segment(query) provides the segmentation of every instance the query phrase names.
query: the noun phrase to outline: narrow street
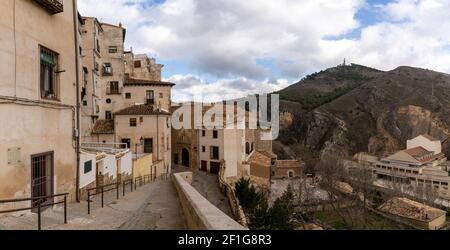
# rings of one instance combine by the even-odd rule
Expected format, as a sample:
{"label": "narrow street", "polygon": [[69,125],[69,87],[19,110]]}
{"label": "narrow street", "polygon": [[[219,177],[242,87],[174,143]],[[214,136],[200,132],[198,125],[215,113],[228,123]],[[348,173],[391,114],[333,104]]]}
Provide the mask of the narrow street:
{"label": "narrow street", "polygon": [[[115,192],[110,192],[105,195],[105,207],[101,209],[100,196],[96,197],[91,205],[91,214],[87,215],[87,202],[75,203],[68,204],[67,214],[68,218],[68,225],[63,224],[63,211],[62,207],[56,207],[53,209],[49,209],[42,214],[42,229],[47,230],[121,230],[128,229],[133,230],[137,229],[148,230],[171,230],[185,229],[184,216],[174,186],[170,180],[160,180],[140,187],[131,194],[128,188],[125,198],[120,191],[120,198],[117,202]],[[0,230],[37,230],[37,215],[29,213],[10,215],[0,218]]]}

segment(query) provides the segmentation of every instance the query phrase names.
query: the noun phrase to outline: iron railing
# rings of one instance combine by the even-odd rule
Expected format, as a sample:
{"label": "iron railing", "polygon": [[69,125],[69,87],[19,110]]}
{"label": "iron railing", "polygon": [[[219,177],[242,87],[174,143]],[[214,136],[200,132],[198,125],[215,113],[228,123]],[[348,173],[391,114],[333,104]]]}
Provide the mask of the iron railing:
{"label": "iron railing", "polygon": [[64,11],[64,7],[63,2],[62,0],[33,0],[42,6],[44,8],[51,14],[56,14],[60,13]]}
{"label": "iron railing", "polygon": [[133,188],[134,184],[132,179],[127,180],[123,181],[122,186],[123,184],[123,196],[125,196],[126,190],[127,185],[130,185],[130,189],[132,193],[133,192]]}
{"label": "iron railing", "polygon": [[[119,200],[119,184],[117,183],[113,183],[106,185],[102,185],[102,186],[89,189],[87,189],[87,194],[88,210],[88,214],[90,214],[91,209],[91,202],[93,202],[91,199],[91,197],[101,194],[101,207],[104,208],[104,194],[111,191],[116,190],[116,199]],[[95,191],[95,193],[91,194],[92,191]],[[104,189],[106,188],[107,190]]]}
{"label": "iron railing", "polygon": [[40,201],[44,200],[53,199],[55,198],[64,196],[64,197],[63,201],[59,202],[53,202],[50,204],[41,204],[41,202],[37,202],[36,206],[31,205],[31,207],[21,208],[20,209],[0,210],[0,214],[12,213],[24,211],[37,209],[38,221],[38,230],[41,230],[41,218],[42,208],[50,207],[61,204],[64,204],[64,224],[67,224],[67,197],[70,193],[62,193],[64,194],[59,194],[47,196],[29,198],[15,199],[4,200],[0,200],[0,204],[16,203],[30,201],[32,205],[36,200]]}

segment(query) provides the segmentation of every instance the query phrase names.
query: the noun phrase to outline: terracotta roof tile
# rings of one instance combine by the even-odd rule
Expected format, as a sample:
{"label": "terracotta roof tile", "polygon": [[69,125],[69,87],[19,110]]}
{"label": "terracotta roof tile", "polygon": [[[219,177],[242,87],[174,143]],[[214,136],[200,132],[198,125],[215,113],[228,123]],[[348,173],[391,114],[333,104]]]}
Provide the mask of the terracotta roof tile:
{"label": "terracotta roof tile", "polygon": [[434,220],[440,216],[445,215],[445,211],[425,205],[425,204],[420,203],[404,198],[393,198],[382,205],[379,209],[384,212],[403,217],[416,220],[422,221],[426,221],[426,222]]}
{"label": "terracotta roof tile", "polygon": [[114,134],[114,120],[98,120],[94,126],[93,131],[92,129],[92,134]]}
{"label": "terracotta roof tile", "polygon": [[272,163],[272,158],[271,158],[267,156],[263,153],[259,151],[254,151],[250,156],[248,161],[250,164],[254,164],[266,167],[270,167]]}
{"label": "terracotta roof tile", "polygon": [[302,162],[298,160],[278,160],[276,163],[276,167],[279,168],[300,168],[302,166]]}
{"label": "terracotta roof tile", "polygon": [[174,83],[159,81],[146,80],[142,79],[126,78],[124,84],[124,86],[168,86],[172,87],[176,85]]}
{"label": "terracotta roof tile", "polygon": [[161,110],[157,110],[152,107],[153,106],[147,105],[135,105],[130,107],[129,107],[119,111],[114,114],[117,115],[170,115],[170,113],[166,111]]}

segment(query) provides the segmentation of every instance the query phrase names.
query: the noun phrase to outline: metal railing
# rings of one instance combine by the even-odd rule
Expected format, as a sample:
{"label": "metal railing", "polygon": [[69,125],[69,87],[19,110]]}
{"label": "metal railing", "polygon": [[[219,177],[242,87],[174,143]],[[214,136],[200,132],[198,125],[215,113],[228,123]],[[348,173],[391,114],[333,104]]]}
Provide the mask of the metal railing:
{"label": "metal railing", "polygon": [[[41,218],[42,208],[50,207],[61,204],[64,204],[64,224],[67,224],[67,197],[70,193],[65,193],[63,194],[59,194],[47,196],[30,198],[15,199],[5,200],[0,200],[0,204],[4,204],[22,202],[30,201],[32,203],[38,200],[37,205],[36,207],[31,206],[29,207],[17,209],[5,210],[1,211],[0,209],[0,214],[12,213],[30,210],[37,209],[38,221],[38,230],[41,230]],[[41,202],[40,201],[48,199],[54,199],[52,198],[62,197],[63,195],[64,197],[63,201],[59,202],[53,202],[49,204],[41,204]]]}
{"label": "metal railing", "polygon": [[126,186],[129,185],[130,185],[130,191],[133,192],[133,189],[134,183],[132,179],[127,180],[123,181],[122,186],[123,184],[123,196],[125,196],[126,190]]}
{"label": "metal railing", "polygon": [[123,91],[123,87],[117,87],[119,88],[113,87],[108,86],[106,92],[107,95],[121,95]]}
{"label": "metal railing", "polygon": [[123,152],[128,150],[128,145],[125,143],[98,143],[88,142],[85,142],[81,143],[81,148],[87,150],[91,150],[104,152],[113,153],[118,153]]}
{"label": "metal railing", "polygon": [[[119,200],[119,184],[117,183],[110,183],[112,184],[105,185],[98,187],[87,189],[87,194],[88,210],[88,214],[90,214],[91,209],[91,202],[93,202],[91,199],[92,196],[97,196],[95,195],[101,194],[101,207],[104,208],[104,194],[111,191],[116,190],[116,199]],[[92,191],[96,191],[95,193],[91,194]],[[106,190],[105,189],[105,188],[110,188]]]}

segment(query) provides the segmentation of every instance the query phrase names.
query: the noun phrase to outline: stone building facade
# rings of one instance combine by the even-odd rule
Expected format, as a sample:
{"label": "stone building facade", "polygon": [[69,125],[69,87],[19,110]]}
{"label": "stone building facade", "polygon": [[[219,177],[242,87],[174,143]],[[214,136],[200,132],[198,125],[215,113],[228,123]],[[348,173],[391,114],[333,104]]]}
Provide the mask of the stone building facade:
{"label": "stone building facade", "polygon": [[[79,50],[76,38],[78,34],[77,25],[79,21],[76,9],[76,1],[53,2],[49,1],[23,1],[5,0],[1,2],[0,15],[0,114],[4,119],[0,119],[0,199],[39,197],[68,192],[70,200],[74,200],[76,192],[77,155],[75,147],[75,138],[77,91],[77,55]],[[39,202],[44,203],[53,201],[49,198],[31,202],[33,207]]]}

